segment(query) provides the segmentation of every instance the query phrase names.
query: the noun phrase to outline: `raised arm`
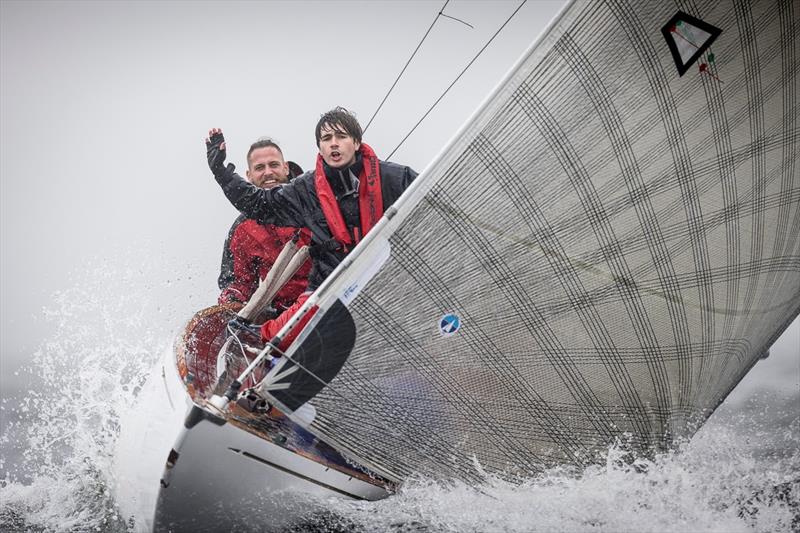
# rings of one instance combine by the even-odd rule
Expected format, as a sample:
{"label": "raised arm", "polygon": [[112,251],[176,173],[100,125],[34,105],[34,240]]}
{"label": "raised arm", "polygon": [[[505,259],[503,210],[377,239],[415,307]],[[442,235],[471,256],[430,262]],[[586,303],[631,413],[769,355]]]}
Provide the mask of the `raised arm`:
{"label": "raised arm", "polygon": [[208,164],[217,182],[232,205],[246,216],[265,224],[274,224],[282,226],[289,226],[302,227],[304,223],[300,214],[285,193],[282,186],[267,190],[255,186],[237,174],[232,163],[225,164],[226,154],[226,147],[222,129],[212,127],[206,140]]}

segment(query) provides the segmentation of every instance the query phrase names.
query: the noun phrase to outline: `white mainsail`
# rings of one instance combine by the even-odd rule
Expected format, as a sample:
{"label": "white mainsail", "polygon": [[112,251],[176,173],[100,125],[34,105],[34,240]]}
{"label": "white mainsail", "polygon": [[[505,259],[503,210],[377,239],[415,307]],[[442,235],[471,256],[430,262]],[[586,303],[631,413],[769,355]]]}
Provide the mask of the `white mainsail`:
{"label": "white mainsail", "polygon": [[317,413],[310,430],[384,476],[398,481],[412,474],[478,480],[486,472],[507,475],[531,474],[556,463],[584,463],[620,437],[645,454],[664,449],[696,430],[800,311],[800,176],[798,172],[797,6],[791,1],[714,1],[642,2],[601,0],[569,4],[450,144],[309,302],[320,309],[264,387],[273,401],[290,413],[310,401]]}

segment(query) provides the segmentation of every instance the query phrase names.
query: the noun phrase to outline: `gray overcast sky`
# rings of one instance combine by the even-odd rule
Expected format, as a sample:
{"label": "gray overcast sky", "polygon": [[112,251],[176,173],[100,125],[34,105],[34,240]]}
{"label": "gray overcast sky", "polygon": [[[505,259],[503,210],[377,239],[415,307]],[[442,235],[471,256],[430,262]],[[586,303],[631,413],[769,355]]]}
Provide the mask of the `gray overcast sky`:
{"label": "gray overcast sky", "polygon": [[[254,139],[267,134],[279,140],[286,155],[308,169],[317,154],[312,130],[320,113],[339,104],[350,108],[365,125],[444,2],[440,1],[364,2],[153,2],[93,1],[19,2],[3,0],[0,4],[1,131],[0,178],[2,249],[2,344],[0,377],[6,378],[41,340],[33,333],[54,292],[70,288],[87,264],[127,254],[156,263],[153,288],[187,264],[198,276],[191,285],[196,299],[179,308],[185,312],[213,302],[221,244],[235,213],[212,179],[205,163],[203,137],[212,125],[224,128],[232,161],[243,170],[245,150]],[[519,4],[515,1],[451,1],[444,12],[473,26],[442,17],[364,138],[382,158],[388,154]],[[392,158],[422,171],[561,7],[563,1],[529,1],[432,114]],[[795,321],[777,372],[795,377],[800,324]],[[171,296],[188,300],[186,293]]]}

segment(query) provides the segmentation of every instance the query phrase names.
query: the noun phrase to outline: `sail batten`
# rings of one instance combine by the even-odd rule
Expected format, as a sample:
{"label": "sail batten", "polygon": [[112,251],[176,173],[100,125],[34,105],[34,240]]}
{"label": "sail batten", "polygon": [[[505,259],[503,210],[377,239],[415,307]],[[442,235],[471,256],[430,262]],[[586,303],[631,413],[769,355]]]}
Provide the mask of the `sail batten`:
{"label": "sail batten", "polygon": [[[693,434],[800,311],[800,179],[798,175],[797,64],[794,5],[784,1],[733,2],[696,1],[682,11],[669,4],[608,0],[571,3],[397,204],[395,215],[380,222],[313,298],[319,314],[287,355],[324,378],[309,395],[288,400],[296,376],[287,378],[288,391],[272,398],[289,411],[308,401],[317,411],[309,430],[378,473],[398,481],[415,474],[478,481],[486,472],[513,478],[563,463],[586,464],[620,439],[642,454],[653,454]],[[336,321],[322,319],[329,311],[351,326],[352,345],[336,341]],[[671,50],[670,40],[703,40],[693,53],[685,43]]]}

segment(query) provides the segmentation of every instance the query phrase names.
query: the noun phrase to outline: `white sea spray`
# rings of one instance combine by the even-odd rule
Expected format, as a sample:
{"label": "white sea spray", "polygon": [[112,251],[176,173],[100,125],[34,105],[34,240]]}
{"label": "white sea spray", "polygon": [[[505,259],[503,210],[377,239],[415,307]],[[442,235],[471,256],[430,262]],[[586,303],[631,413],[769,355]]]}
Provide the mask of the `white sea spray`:
{"label": "white sea spray", "polygon": [[570,468],[555,468],[526,481],[514,483],[491,477],[481,486],[475,487],[456,482],[446,484],[420,479],[406,483],[396,496],[381,502],[352,504],[338,510],[343,523],[362,531],[517,532],[558,531],[581,532],[681,532],[685,531],[758,532],[792,531],[800,528],[800,413],[791,410],[800,397],[788,398],[784,407],[779,400],[770,396],[750,399],[749,409],[734,411],[725,406],[690,440],[652,460],[633,457],[622,445],[609,448],[604,464],[590,466],[581,471]]}
{"label": "white sea spray", "polygon": [[[169,300],[193,283],[190,266],[180,265],[183,276],[158,277],[164,264],[153,257],[144,258],[135,254],[122,254],[113,261],[100,260],[75,276],[74,286],[56,293],[41,314],[41,343],[19,373],[29,375],[31,387],[10,397],[3,393],[2,411],[5,423],[0,434],[0,446],[4,450],[2,464],[5,477],[0,482],[0,531],[127,531],[131,525],[120,517],[113,494],[114,474],[113,454],[123,415],[134,409],[137,395],[157,357],[171,338],[176,322],[187,318],[187,310],[181,310],[179,319],[171,311],[188,305]],[[15,457],[8,456],[13,449]]]}

